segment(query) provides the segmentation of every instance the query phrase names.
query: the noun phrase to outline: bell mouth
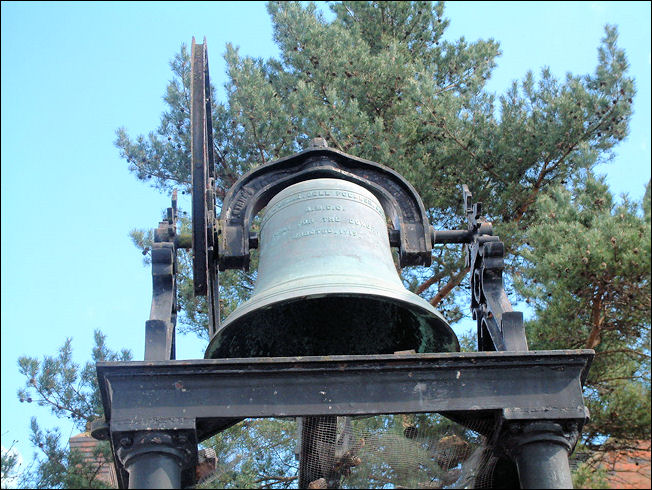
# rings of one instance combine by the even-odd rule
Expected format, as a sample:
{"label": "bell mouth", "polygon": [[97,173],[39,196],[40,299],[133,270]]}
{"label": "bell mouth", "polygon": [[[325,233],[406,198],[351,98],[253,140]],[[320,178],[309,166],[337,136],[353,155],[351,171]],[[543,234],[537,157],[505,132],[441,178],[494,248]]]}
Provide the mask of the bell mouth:
{"label": "bell mouth", "polygon": [[225,358],[390,354],[399,351],[413,349],[417,352],[456,352],[460,350],[456,335],[441,315],[423,299],[415,295],[409,300],[365,293],[327,293],[323,293],[291,298],[265,304],[243,305],[240,314],[236,311],[212,338],[205,355],[206,359]]}

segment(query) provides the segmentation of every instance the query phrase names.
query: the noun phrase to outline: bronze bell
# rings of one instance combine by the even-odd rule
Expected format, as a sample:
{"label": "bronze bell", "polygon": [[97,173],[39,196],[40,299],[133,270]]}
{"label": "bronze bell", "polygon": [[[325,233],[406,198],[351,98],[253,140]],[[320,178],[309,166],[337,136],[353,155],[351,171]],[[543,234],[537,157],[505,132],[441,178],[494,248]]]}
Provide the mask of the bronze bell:
{"label": "bronze bell", "polygon": [[413,349],[417,352],[443,352],[460,351],[457,337],[441,314],[424,299],[405,289],[394,265],[387,232],[387,221],[382,207],[374,195],[361,186],[344,180],[323,178],[300,182],[284,189],[269,201],[261,223],[259,246],[259,264],[254,294],[228,317],[212,338],[206,352],[205,358],[384,354]]}

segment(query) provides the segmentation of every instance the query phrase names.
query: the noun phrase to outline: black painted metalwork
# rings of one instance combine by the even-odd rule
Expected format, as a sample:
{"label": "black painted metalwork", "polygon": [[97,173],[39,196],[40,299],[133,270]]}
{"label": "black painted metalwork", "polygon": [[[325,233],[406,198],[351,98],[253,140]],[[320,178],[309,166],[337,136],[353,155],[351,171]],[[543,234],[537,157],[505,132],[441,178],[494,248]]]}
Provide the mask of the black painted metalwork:
{"label": "black painted metalwork", "polygon": [[581,382],[588,370],[594,351],[489,352],[461,353],[230,359],[108,363],[97,363],[101,394],[113,431],[146,430],[165,420],[165,428],[192,428],[197,420],[198,440],[213,436],[212,430],[202,430],[200,421],[215,418],[277,417],[309,415],[359,415],[424,412],[499,412],[506,420],[583,419],[587,416],[582,400]]}
{"label": "black painted metalwork", "polygon": [[454,420],[463,421],[465,417],[494,419],[497,426],[508,421],[551,420],[582,425],[586,416],[579,382],[586,374],[592,355],[592,351],[566,352],[494,353],[367,356],[336,356],[327,358],[241,359],[159,362],[103,363],[98,366],[104,401],[113,432],[120,434],[156,426],[161,430],[195,429],[199,441],[239,420],[232,416],[289,416],[301,414],[320,415],[335,413],[346,415],[440,411]]}
{"label": "black painted metalwork", "polygon": [[[588,416],[582,400],[582,382],[586,377],[594,351],[578,351],[502,352],[270,358],[104,363],[97,363],[99,384],[114,447],[119,448],[122,439],[135,432],[152,430],[173,433],[184,430],[199,442],[247,417],[270,417],[439,412],[458,422],[485,418],[495,421],[496,434],[504,434],[508,424],[547,421],[580,429]],[[129,480],[123,462],[118,458],[118,467],[124,481]],[[190,480],[183,480],[182,486],[190,484]],[[508,435],[514,437],[514,429]]]}
{"label": "black painted metalwork", "polygon": [[[93,437],[110,441],[121,488],[180,488],[195,484],[198,443],[248,417],[304,417],[348,415],[437,412],[464,426],[485,418],[492,451],[500,460],[496,470],[509,486],[563,488],[571,485],[568,457],[588,416],[581,392],[594,351],[528,351],[521,313],[513,311],[503,287],[504,245],[481,216],[481,203],[475,203],[467,186],[462,187],[468,230],[434,230],[429,224],[421,198],[404,178],[387,167],[328,148],[323,139],[316,139],[305,152],[262,165],[243,176],[226,194],[218,221],[215,212],[215,174],[212,137],[210,89],[206,45],[192,42],[191,119],[193,202],[193,238],[176,235],[176,192],[166,219],[158,225],[152,250],[153,297],[150,318],[146,323],[145,361],[97,363],[97,373],[106,418],[92,424]],[[252,218],[282,189],[300,181],[325,177],[343,179],[365,187],[377,197],[394,228],[388,230],[390,245],[398,248],[399,265],[429,265],[434,244],[464,243],[467,267],[471,270],[472,311],[478,325],[478,353],[411,354],[194,360],[175,361],[176,285],[176,249],[193,247],[195,294],[208,296],[211,337],[219,325],[218,270],[248,267],[250,249],[257,247],[258,238],[250,229]],[[313,444],[308,433],[302,436],[302,451],[311,451]],[[304,485],[310,478],[303,468],[300,479]]]}
{"label": "black painted metalwork", "polygon": [[115,453],[120,470],[118,474],[121,488],[147,488],[168,489],[187,487],[189,482],[194,480],[194,468],[197,463],[197,442],[194,431],[182,430],[163,431],[151,430],[138,431],[112,432]]}
{"label": "black painted metalwork", "polygon": [[505,424],[497,444],[498,448],[503,450],[515,463],[522,488],[573,488],[568,458],[577,441],[579,434],[579,425],[574,421],[568,421],[560,423],[547,420],[523,423],[513,422]]}
{"label": "black painted metalwork", "polygon": [[317,139],[310,148],[300,153],[265,164],[252,170],[239,179],[225,196],[219,221],[219,270],[235,268],[249,269],[249,252],[252,247],[250,228],[252,219],[269,201],[276,194],[286,187],[302,181],[318,178],[338,178],[352,182],[366,188],[376,196],[393,225],[395,233],[390,241],[399,248],[399,262],[401,267],[412,265],[431,265],[431,248],[430,228],[422,201],[413,186],[395,171],[385,166],[326,147],[323,139]]}
{"label": "black painted metalwork", "polygon": [[[506,482],[519,478],[521,487],[540,486],[563,488],[570,480],[567,456],[588,416],[582,400],[582,388],[594,351],[527,352],[520,314],[512,312],[502,286],[503,245],[492,233],[491,224],[480,219],[480,204],[471,205],[471,195],[465,185],[464,196],[469,226],[467,230],[429,230],[431,243],[465,243],[474,295],[471,306],[483,336],[477,353],[269,358],[174,361],[174,325],[176,313],[174,272],[177,248],[188,246],[188,237],[176,236],[176,193],[167,217],[156,230],[152,264],[154,293],[151,319],[147,323],[145,362],[98,363],[97,370],[107,420],[93,425],[94,437],[111,440],[122,488],[139,486],[169,488],[194,484],[197,443],[248,417],[299,416],[305,418],[327,415],[369,415],[387,413],[438,412],[459,423],[489,419],[495,452],[503,456],[502,472]],[[397,230],[390,230],[390,242],[399,243]],[[310,451],[310,437],[303,433],[305,450]],[[131,450],[134,439],[148,441]],[[303,481],[311,477],[303,471]]]}
{"label": "black painted metalwork", "polygon": [[471,193],[466,185],[463,185],[463,198],[468,224],[468,231],[473,233],[471,242],[466,244],[466,266],[470,268],[472,296],[471,307],[473,317],[477,322],[477,341],[479,350],[527,351],[528,349],[523,322],[523,313],[513,311],[503,287],[502,272],[504,268],[504,245],[497,236],[493,236],[491,223],[481,218],[481,203],[473,203]]}
{"label": "black painted metalwork", "polygon": [[153,291],[150,319],[146,322],[145,335],[145,360],[169,360],[175,358],[175,331],[177,312],[176,292],[177,252],[177,237],[176,233],[177,221],[177,194],[175,189],[172,196],[172,205],[167,210],[167,218],[160,222],[158,228],[154,232],[154,241],[151,252]]}
{"label": "black painted metalwork", "polygon": [[502,277],[505,251],[503,242],[493,232],[492,224],[481,217],[482,204],[472,202],[472,194],[467,186],[463,184],[463,200],[468,226],[467,230],[432,230],[432,244],[442,244],[459,243],[464,244],[466,265],[470,269],[472,294],[471,309],[473,317],[477,322],[478,349],[482,351],[527,351],[528,349],[523,322],[523,313],[514,311],[504,290]]}
{"label": "black painted metalwork", "polygon": [[193,36],[192,45],[191,89],[191,155],[192,185],[193,263],[193,278],[195,295],[206,296],[209,313],[209,335],[213,335],[219,325],[219,286],[215,260],[216,235],[217,231],[215,215],[215,172],[211,107],[211,96],[206,39],[203,44],[196,44]]}

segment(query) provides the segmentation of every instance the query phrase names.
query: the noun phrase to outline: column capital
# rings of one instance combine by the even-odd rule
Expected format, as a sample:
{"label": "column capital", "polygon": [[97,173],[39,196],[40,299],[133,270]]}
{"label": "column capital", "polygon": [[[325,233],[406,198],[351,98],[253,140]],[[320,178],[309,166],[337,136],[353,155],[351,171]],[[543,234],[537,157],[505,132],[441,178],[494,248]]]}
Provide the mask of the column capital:
{"label": "column capital", "polygon": [[140,431],[123,433],[114,439],[119,444],[116,444],[116,454],[122,464],[126,467],[130,464],[131,460],[141,455],[149,453],[162,453],[173,456],[179,460],[179,464],[184,468],[193,464],[193,460],[196,459],[197,448],[192,439],[190,431],[182,430],[184,431]]}
{"label": "column capital", "polygon": [[503,428],[499,442],[500,448],[508,455],[513,457],[516,453],[520,452],[525,445],[537,442],[555,443],[563,447],[570,453],[574,448],[580,433],[580,424],[576,422],[542,421],[521,421],[517,422],[507,422]]}
{"label": "column capital", "polygon": [[197,442],[193,431],[187,430],[143,430],[137,431],[116,432],[112,433],[114,451],[120,471],[121,488],[146,488],[181,488],[195,482],[194,476],[197,459]]}

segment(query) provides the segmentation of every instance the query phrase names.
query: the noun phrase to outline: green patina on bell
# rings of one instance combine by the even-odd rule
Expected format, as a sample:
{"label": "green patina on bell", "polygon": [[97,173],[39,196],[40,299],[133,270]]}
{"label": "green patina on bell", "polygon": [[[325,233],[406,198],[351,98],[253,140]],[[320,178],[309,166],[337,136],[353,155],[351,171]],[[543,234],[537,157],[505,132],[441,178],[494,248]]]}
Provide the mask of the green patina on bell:
{"label": "green patina on bell", "polygon": [[455,334],[441,314],[424,299],[404,288],[392,260],[385,215],[376,197],[360,185],[338,179],[316,179],[298,183],[283,190],[269,202],[261,224],[258,275],[253,296],[230,315],[212,338],[206,352],[205,358],[384,354],[413,349],[418,352],[444,352],[459,351],[459,344]]}

